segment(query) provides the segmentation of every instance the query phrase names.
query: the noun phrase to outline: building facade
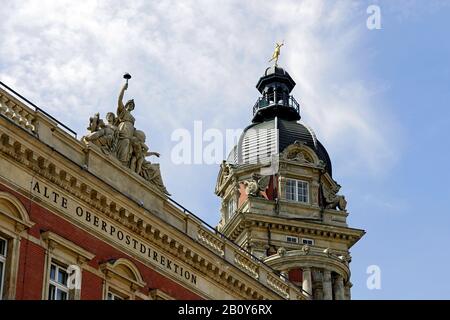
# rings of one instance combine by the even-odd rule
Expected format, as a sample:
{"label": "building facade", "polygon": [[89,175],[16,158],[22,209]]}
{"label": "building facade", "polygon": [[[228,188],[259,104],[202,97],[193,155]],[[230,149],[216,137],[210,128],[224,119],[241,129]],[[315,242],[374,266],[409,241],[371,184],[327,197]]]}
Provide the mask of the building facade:
{"label": "building facade", "polygon": [[288,74],[280,68],[272,68],[259,80],[258,87],[263,95],[254,107],[253,130],[262,127],[271,129],[263,138],[258,131],[247,129],[233,152],[220,168],[216,191],[223,201],[220,224],[214,229],[172,199],[164,185],[158,165],[146,160],[146,156],[155,155],[145,144],[145,134],[134,127],[134,101],[122,102],[128,83],[120,91],[116,113],[108,113],[104,122],[97,113],[89,121],[89,133],[80,139],[68,128],[4,84],[0,88],[0,298],[5,299],[110,299],[156,300],[161,299],[350,299],[349,248],[363,235],[363,231],[349,228],[346,223],[345,198],[336,194],[338,186],[331,176],[331,163],[324,148],[307,127],[296,122],[300,117],[297,103],[289,94],[295,84]]}
{"label": "building facade", "polygon": [[291,94],[295,84],[289,73],[276,65],[266,69],[256,86],[261,95],[254,105],[252,122],[244,131],[236,145],[222,165],[218,177],[215,192],[222,200],[222,209],[219,230],[232,240],[284,275],[292,282],[302,288],[306,295],[315,299],[337,300],[350,299],[350,291],[351,285],[349,264],[351,260],[349,249],[364,235],[364,231],[348,227],[346,220],[348,215],[345,197],[338,194],[340,186],[332,177],[332,165],[329,155],[312,130],[300,120],[300,106]]}

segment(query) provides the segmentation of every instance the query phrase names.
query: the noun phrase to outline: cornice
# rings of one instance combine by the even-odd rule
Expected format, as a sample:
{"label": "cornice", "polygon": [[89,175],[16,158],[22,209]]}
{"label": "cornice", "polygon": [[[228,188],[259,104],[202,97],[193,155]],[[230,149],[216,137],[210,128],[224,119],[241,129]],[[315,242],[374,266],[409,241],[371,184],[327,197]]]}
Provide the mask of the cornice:
{"label": "cornice", "polygon": [[295,233],[299,233],[307,235],[315,235],[327,239],[346,241],[349,245],[349,248],[361,238],[365,234],[365,230],[323,224],[319,222],[311,222],[303,220],[289,219],[277,216],[247,213],[241,213],[232,224],[232,228],[226,230],[231,240],[235,241],[244,230],[251,227],[276,229]]}
{"label": "cornice", "polygon": [[314,247],[308,247],[308,250],[292,250],[281,253],[283,254],[278,253],[266,258],[264,261],[276,269],[283,268],[289,269],[290,266],[295,267],[309,267],[324,268],[335,272],[342,275],[346,279],[350,279],[350,269],[346,260],[341,260],[335,256],[327,253],[322,248]]}
{"label": "cornice", "polygon": [[[27,170],[64,190],[90,207],[104,214],[129,230],[161,248],[171,255],[183,261],[202,274],[216,282],[234,295],[238,295],[245,299],[276,299],[278,293],[267,291],[267,288],[254,277],[247,279],[238,274],[243,271],[235,261],[227,269],[217,265],[217,258],[221,259],[221,264],[226,265],[230,263],[214,251],[214,246],[205,245],[205,240],[200,247],[192,243],[193,239],[173,226],[164,221],[156,221],[160,218],[157,213],[141,207],[134,202],[128,201],[124,195],[119,194],[97,177],[75,165],[49,148],[39,145],[39,140],[26,143],[24,137],[17,137],[15,133],[0,127],[0,152],[22,166],[23,170]],[[195,243],[200,245],[201,241],[194,238]],[[208,231],[199,234],[213,235]],[[197,226],[197,233],[201,230],[202,226]],[[166,203],[165,207],[172,207]],[[180,212],[180,216],[187,216]]]}

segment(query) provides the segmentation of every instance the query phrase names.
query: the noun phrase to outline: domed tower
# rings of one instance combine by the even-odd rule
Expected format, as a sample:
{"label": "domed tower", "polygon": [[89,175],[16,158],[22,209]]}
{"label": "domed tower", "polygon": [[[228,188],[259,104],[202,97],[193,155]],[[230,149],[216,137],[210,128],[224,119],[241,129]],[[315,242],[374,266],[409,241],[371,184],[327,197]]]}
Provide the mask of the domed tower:
{"label": "domed tower", "polygon": [[291,93],[296,84],[288,72],[276,65],[267,69],[256,85],[261,95],[253,107],[253,121],[243,132],[238,142],[221,166],[217,181],[215,192],[222,200],[221,219],[217,228],[228,237],[260,258],[300,287],[314,299],[350,299],[350,258],[349,249],[365,234],[363,230],[349,228],[346,221],[348,215],[345,197],[338,194],[340,186],[332,177],[332,167],[329,155],[312,130],[300,120],[300,106]]}

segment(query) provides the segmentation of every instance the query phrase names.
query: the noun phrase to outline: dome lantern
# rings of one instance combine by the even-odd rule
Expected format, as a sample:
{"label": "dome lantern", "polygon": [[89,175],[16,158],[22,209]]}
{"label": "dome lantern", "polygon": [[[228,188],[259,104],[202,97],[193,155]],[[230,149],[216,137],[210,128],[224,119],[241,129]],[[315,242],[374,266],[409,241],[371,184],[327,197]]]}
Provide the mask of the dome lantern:
{"label": "dome lantern", "polygon": [[266,69],[264,75],[259,80],[256,87],[262,96],[258,98],[253,108],[253,123],[264,122],[262,121],[270,120],[276,117],[287,120],[300,120],[300,110],[299,105],[295,98],[290,94],[295,86],[295,82],[288,73],[282,68],[277,66],[273,66]]}

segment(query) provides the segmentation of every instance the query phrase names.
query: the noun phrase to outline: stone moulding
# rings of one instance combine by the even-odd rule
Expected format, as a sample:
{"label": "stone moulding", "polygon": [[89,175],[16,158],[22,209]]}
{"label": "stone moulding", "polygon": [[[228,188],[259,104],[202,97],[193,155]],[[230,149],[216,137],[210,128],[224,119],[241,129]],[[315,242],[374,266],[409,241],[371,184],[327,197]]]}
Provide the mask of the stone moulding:
{"label": "stone moulding", "polygon": [[309,247],[309,250],[292,250],[288,251],[283,255],[278,254],[278,253],[268,257],[264,261],[273,267],[282,266],[288,269],[291,265],[296,267],[300,266],[311,267],[325,267],[330,268],[337,273],[344,275],[347,280],[350,276],[350,271],[347,259],[341,259],[336,255],[327,254],[323,248],[313,247]]}
{"label": "stone moulding", "polygon": [[[350,247],[365,233],[363,230],[344,227],[333,226],[333,228],[315,223],[310,223],[303,221],[297,222],[289,220],[289,225],[287,221],[273,216],[261,216],[260,214],[248,213],[240,213],[247,219],[237,216],[232,218],[235,219],[230,226],[232,231],[229,238],[234,241],[248,228],[252,226],[256,226],[265,229],[269,227],[273,229],[277,229],[289,231],[295,233],[308,235],[315,235],[326,238],[337,239],[348,242]],[[297,225],[295,224],[301,223],[301,225]]]}
{"label": "stone moulding", "polygon": [[[15,134],[5,128],[0,129],[0,149],[1,153],[47,180],[76,197],[86,204],[118,222],[130,230],[162,248],[168,253],[184,261],[202,274],[217,281],[220,285],[229,288],[238,286],[245,290],[240,291],[243,299],[275,298],[248,284],[247,280],[229,270],[217,267],[216,263],[217,255],[210,255],[198,252],[189,240],[182,240],[175,236],[173,231],[167,233],[166,229],[175,228],[181,230],[186,230],[186,220],[181,218],[186,214],[179,212],[161,198],[162,209],[177,213],[179,218],[172,220],[178,223],[168,225],[162,222],[155,223],[155,219],[162,219],[155,210],[146,209],[134,202],[135,208],[128,208],[123,202],[128,202],[123,194],[118,197],[116,192],[107,184],[98,176],[93,179],[86,177],[93,173],[89,170],[78,171],[82,166],[76,165],[59,152],[55,154],[51,145],[46,145],[50,148],[35,147],[36,140],[23,144],[20,138],[14,138]],[[295,286],[290,289],[293,293],[291,297],[306,299]],[[236,262],[225,258],[224,263],[229,263],[244,271]],[[259,266],[260,272],[271,273],[267,266]],[[252,278],[261,283],[259,275]],[[210,233],[207,238],[215,238],[214,234]],[[265,277],[263,286],[269,286]],[[203,238],[208,234],[203,232]],[[197,224],[197,230],[201,226]],[[206,245],[199,243],[202,247]],[[65,164],[60,166],[60,162]]]}

